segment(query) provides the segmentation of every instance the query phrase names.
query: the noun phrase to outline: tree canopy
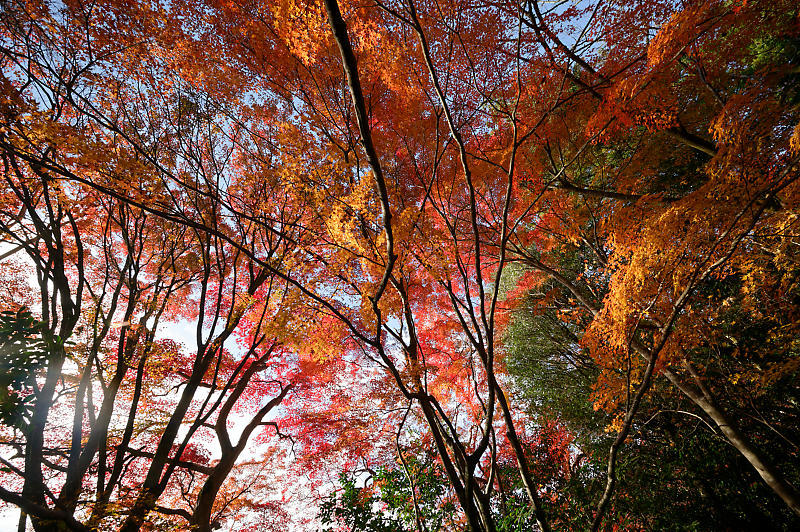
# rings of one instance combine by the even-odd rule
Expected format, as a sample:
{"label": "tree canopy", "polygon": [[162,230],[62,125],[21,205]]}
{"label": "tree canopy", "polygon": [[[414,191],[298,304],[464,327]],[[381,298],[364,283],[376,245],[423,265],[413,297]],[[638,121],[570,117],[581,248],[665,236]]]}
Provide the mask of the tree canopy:
{"label": "tree canopy", "polygon": [[800,7],[791,0],[321,0],[173,0],[7,0],[0,15],[0,295],[0,500],[19,511],[18,530],[252,530],[506,530],[795,529],[800,523],[800,182]]}

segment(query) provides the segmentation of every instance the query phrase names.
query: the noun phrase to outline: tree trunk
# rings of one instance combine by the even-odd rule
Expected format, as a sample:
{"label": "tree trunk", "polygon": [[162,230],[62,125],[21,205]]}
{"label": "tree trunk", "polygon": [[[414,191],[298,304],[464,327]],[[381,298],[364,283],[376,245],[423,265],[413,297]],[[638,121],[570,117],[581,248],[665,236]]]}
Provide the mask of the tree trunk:
{"label": "tree trunk", "polygon": [[707,390],[684,383],[677,374],[668,369],[662,370],[666,377],[711,418],[730,442],[755,469],[764,481],[789,507],[795,514],[800,515],[800,496],[797,491],[783,476],[775,467],[766,460],[734,423],[722,410]]}
{"label": "tree trunk", "polygon": [[223,483],[228,476],[235,463],[238,453],[229,453],[223,457],[215,467],[213,472],[206,481],[199,494],[192,518],[192,523],[196,528],[197,532],[211,532],[213,524],[211,522],[211,515],[215,499]]}

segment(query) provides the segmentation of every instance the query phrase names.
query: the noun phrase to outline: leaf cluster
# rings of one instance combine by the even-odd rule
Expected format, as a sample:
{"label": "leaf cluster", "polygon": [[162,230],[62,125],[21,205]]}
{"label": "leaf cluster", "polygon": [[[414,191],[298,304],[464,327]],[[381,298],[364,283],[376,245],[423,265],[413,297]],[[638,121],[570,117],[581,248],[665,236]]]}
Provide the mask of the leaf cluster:
{"label": "leaf cluster", "polygon": [[50,351],[50,343],[62,341],[57,335],[52,336],[47,333],[46,324],[36,319],[27,308],[21,308],[15,311],[0,311],[0,423],[23,429],[31,415],[31,404],[34,398],[30,391],[30,387],[35,378],[36,372],[47,363]]}

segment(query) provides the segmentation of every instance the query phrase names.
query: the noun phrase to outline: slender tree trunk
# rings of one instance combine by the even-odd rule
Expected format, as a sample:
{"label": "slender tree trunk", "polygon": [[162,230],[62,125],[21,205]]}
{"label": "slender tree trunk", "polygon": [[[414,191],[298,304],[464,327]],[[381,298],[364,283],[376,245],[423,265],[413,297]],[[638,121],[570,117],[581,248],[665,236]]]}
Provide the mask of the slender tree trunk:
{"label": "slender tree trunk", "polygon": [[161,486],[161,477],[184,417],[189,407],[203,375],[202,370],[194,373],[193,379],[188,382],[170,420],[165,428],[146,477],[141,491],[128,516],[120,528],[120,532],[138,532],[143,524],[146,517],[154,507],[163,490]]}
{"label": "slender tree trunk", "polygon": [[483,525],[488,532],[496,532],[496,526],[491,511],[491,507],[490,494],[485,494],[481,492],[480,488],[476,488],[474,491],[475,497],[475,502]]}
{"label": "slender tree trunk", "polygon": [[203,486],[199,494],[192,517],[192,523],[199,532],[211,532],[213,525],[211,521],[211,514],[214,502],[220,489],[238,460],[254,430],[260,425],[266,415],[275,407],[281,403],[289,391],[293,388],[291,384],[283,388],[279,394],[262,407],[243,430],[236,445],[232,447],[227,429],[228,414],[245,389],[247,384],[258,368],[259,364],[253,364],[246,373],[242,375],[241,380],[221,411],[216,428],[218,432],[222,446],[222,456]]}
{"label": "slender tree trunk", "polygon": [[222,457],[220,461],[214,468],[214,472],[209,476],[199,494],[193,515],[192,521],[198,532],[211,532],[213,524],[211,522],[211,516],[213,505],[219,490],[232,469],[238,456],[238,453],[228,453]]}
{"label": "slender tree trunk", "polygon": [[467,519],[469,530],[472,532],[481,532],[485,529],[478,515],[478,511],[474,503],[474,498],[470,490],[469,483],[469,479],[465,477],[465,483],[462,484],[454,463],[450,458],[444,438],[439,429],[435,411],[429,402],[424,400],[420,400],[420,404],[427,422],[431,430],[432,435],[449,480],[454,490]]}
{"label": "slender tree trunk", "polygon": [[768,462],[741,431],[734,421],[727,416],[707,390],[687,384],[677,374],[666,368],[663,372],[667,379],[677,387],[711,418],[730,442],[755,469],[764,481],[789,507],[795,514],[800,515],[800,496],[797,491],[772,464]]}
{"label": "slender tree trunk", "polygon": [[535,519],[541,531],[548,532],[551,530],[540,499],[537,492],[536,487],[528,466],[527,459],[524,454],[524,450],[519,440],[514,426],[510,408],[504,392],[497,383],[496,387],[498,399],[507,429],[506,435],[514,450],[518,466],[529,500],[534,511]]}
{"label": "slender tree trunk", "polygon": [[[27,438],[25,452],[25,480],[22,492],[24,498],[46,508],[44,476],[42,470],[44,438],[44,432],[52,405],[56,386],[60,377],[65,355],[63,348],[59,346],[54,351],[49,365],[45,382],[37,396],[30,424],[27,431]],[[31,519],[35,530],[44,532],[52,530],[58,530],[57,524],[50,521],[41,521],[32,514]]]}

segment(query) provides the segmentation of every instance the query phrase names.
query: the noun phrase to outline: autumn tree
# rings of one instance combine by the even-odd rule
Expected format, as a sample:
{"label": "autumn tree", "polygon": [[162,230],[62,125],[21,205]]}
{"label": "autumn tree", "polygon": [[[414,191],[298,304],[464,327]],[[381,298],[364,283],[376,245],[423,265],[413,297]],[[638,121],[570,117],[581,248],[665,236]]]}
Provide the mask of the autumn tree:
{"label": "autumn tree", "polygon": [[[3,458],[10,489],[3,488],[2,498],[22,508],[21,528],[28,515],[38,531],[65,526],[79,530],[113,527],[137,530],[162,518],[209,530],[231,510],[223,488],[252,435],[280,429],[267,417],[301,379],[299,375],[312,367],[287,356],[286,334],[302,326],[290,313],[301,313],[292,289],[268,273],[240,249],[247,242],[250,252],[279,261],[288,249],[284,238],[253,237],[251,227],[226,221],[218,198],[230,161],[213,136],[212,118],[187,94],[169,101],[172,114],[147,120],[140,100],[108,98],[109,78],[89,75],[102,59],[92,57],[102,41],[92,34],[76,35],[73,26],[90,16],[78,6],[29,11],[19,4],[4,12],[3,131],[4,192],[0,230],[36,273],[39,303],[32,309],[46,360],[26,368],[14,362],[14,369],[27,371],[21,379],[31,412],[4,431],[3,443],[14,452]],[[137,197],[156,202],[169,197],[195,225],[174,223],[169,217],[137,206]],[[163,337],[160,328],[189,322],[196,332],[187,347]],[[115,127],[100,127],[76,104],[98,105],[96,119],[115,117]],[[166,171],[195,185],[189,191],[163,185]],[[161,154],[153,161],[130,147],[144,148],[147,134],[147,148]],[[210,440],[222,449],[213,462],[207,450]],[[246,424],[231,434],[232,412]],[[104,95],[89,101],[84,91],[97,91]],[[123,142],[125,136],[138,137],[139,144]],[[229,493],[235,499],[247,494]]]}
{"label": "autumn tree", "polygon": [[[790,2],[479,2],[402,0],[365,2],[231,2],[181,0],[168,3],[13,2],[2,14],[2,89],[0,139],[4,160],[3,235],[38,271],[47,367],[31,371],[31,429],[13,438],[25,467],[9,463],[24,485],[0,496],[26,510],[41,530],[54,518],[73,527],[113,526],[136,531],[157,514],[208,530],[237,496],[224,489],[252,436],[272,421],[265,416],[293,390],[282,412],[306,458],[342,456],[385,462],[410,443],[397,437],[407,426],[434,451],[469,530],[494,530],[509,522],[495,504],[511,491],[523,497],[525,526],[549,531],[564,503],[553,491],[575,460],[555,411],[548,420],[512,401],[503,336],[512,306],[532,289],[542,291],[537,310],[549,332],[569,338],[557,354],[592,374],[593,403],[609,415],[613,432],[603,493],[597,501],[583,501],[597,530],[614,496],[619,454],[662,376],[701,411],[795,513],[798,494],[785,473],[734,420],[723,373],[733,367],[737,385],[758,379],[782,387],[797,368],[795,352],[778,346],[794,338],[794,271],[797,128],[797,8]],[[770,331],[765,347],[734,356],[725,324],[737,312]],[[185,351],[160,338],[157,325],[177,318],[193,322],[196,338]],[[44,435],[48,424],[64,418],[69,451],[53,462]],[[202,437],[221,447],[213,461],[200,460]],[[119,436],[114,426],[122,396],[132,398]],[[532,452],[554,433],[563,453]],[[237,438],[228,427],[234,412],[250,420]],[[74,390],[59,377],[74,374]]]}
{"label": "autumn tree", "polygon": [[[783,220],[791,215],[796,176],[794,140],[796,124],[794,57],[796,8],[777,4],[702,2],[681,6],[646,4],[626,6],[598,5],[591,15],[612,31],[599,47],[580,49],[567,45],[560,13],[543,11],[537,2],[528,3],[526,20],[588,106],[575,108],[575,114],[563,120],[565,138],[550,137],[542,157],[561,205],[579,208],[547,221],[557,252],[520,242],[520,259],[535,272],[526,282],[541,283],[544,275],[557,282],[570,298],[560,310],[563,321],[577,325],[581,343],[601,370],[595,389],[595,404],[619,415],[615,428],[620,430],[609,455],[607,487],[592,528],[598,528],[614,489],[616,459],[655,375],[662,375],[701,410],[754,467],[767,485],[797,513],[797,493],[784,474],[737,424],[703,373],[715,365],[707,358],[717,324],[716,312],[722,302],[709,293],[712,286],[744,276],[757,255],[778,256],[758,242],[768,233],[794,238]],[[588,253],[583,271],[568,273],[559,268],[558,256],[582,248]],[[751,287],[757,294],[768,290],[767,285]]]}

